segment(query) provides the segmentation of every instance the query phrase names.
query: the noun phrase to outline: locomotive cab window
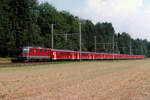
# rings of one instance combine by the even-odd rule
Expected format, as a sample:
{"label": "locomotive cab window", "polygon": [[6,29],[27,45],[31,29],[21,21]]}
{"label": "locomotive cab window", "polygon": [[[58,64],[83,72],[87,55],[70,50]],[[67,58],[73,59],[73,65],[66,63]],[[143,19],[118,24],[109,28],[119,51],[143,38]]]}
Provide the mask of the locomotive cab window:
{"label": "locomotive cab window", "polygon": [[42,52],[41,48],[40,50],[40,54]]}
{"label": "locomotive cab window", "polygon": [[28,53],[29,51],[29,49],[24,49],[23,51],[24,53]]}

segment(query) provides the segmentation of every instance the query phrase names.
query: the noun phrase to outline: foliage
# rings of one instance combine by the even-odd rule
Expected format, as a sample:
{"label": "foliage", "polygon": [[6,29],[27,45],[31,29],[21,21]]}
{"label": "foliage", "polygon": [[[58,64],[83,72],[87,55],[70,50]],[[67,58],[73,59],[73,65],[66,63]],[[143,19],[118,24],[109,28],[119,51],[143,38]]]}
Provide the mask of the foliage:
{"label": "foliage", "polygon": [[[115,31],[112,24],[107,22],[101,23],[99,22],[94,25],[90,20],[86,20],[78,18],[78,17],[73,15],[66,11],[57,11],[57,9],[47,2],[39,4],[36,0],[1,0],[0,3],[0,56],[3,57],[11,57],[18,56],[20,52],[20,48],[24,46],[39,46],[44,47],[51,48],[51,24],[54,24],[54,48],[58,49],[79,50],[79,34],[73,34],[75,33],[79,33],[79,23],[83,24],[82,25],[82,51],[87,51],[94,52],[95,50],[94,43],[94,36],[98,37],[96,42],[100,44],[96,44],[97,50],[95,51],[99,52],[113,53],[130,54],[132,51],[132,54],[143,54],[147,56],[150,56],[150,44],[147,40],[133,39],[131,38],[129,34],[125,32],[121,33],[115,33]],[[55,34],[69,34],[67,37],[64,35],[59,36]],[[130,45],[131,43],[132,45],[132,49],[131,51]],[[114,46],[114,51],[113,48],[113,44]],[[113,43],[114,40],[114,45]]]}

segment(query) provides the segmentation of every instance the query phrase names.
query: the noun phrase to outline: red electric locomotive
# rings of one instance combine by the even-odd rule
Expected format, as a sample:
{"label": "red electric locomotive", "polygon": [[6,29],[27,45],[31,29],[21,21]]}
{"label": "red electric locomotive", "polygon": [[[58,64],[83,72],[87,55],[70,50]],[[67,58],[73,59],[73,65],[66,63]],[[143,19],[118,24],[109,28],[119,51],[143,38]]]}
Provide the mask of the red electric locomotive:
{"label": "red electric locomotive", "polygon": [[38,47],[23,47],[22,50],[21,58],[25,61],[40,61],[44,60],[42,61],[47,60],[51,60],[50,56],[51,58],[50,52],[51,54],[50,49]]}

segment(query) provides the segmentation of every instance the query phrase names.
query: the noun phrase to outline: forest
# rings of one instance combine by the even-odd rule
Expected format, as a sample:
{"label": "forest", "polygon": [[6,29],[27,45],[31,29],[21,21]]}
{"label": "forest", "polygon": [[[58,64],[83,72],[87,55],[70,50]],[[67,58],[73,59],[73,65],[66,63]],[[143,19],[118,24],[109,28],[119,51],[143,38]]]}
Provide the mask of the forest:
{"label": "forest", "polygon": [[[80,35],[74,33],[79,33],[79,23],[81,23],[82,43],[82,51],[95,52],[116,53],[125,54],[129,54],[144,55],[148,57],[150,56],[150,42],[145,39],[146,40],[138,39],[134,39],[129,35],[130,34],[125,32],[121,33],[116,33],[113,26],[111,22],[98,22],[95,24],[90,20],[84,19],[74,15],[66,11],[59,11],[52,5],[46,2],[44,3],[40,3],[36,0],[0,0],[0,57],[14,57],[18,56],[19,53],[21,48],[25,46],[34,46],[38,47],[51,48],[52,24],[54,24],[54,47],[55,49],[59,49],[79,51],[79,41]],[[96,51],[95,48],[95,35],[96,37]],[[56,35],[58,34],[63,34],[65,35]],[[67,37],[65,34],[68,34]]]}

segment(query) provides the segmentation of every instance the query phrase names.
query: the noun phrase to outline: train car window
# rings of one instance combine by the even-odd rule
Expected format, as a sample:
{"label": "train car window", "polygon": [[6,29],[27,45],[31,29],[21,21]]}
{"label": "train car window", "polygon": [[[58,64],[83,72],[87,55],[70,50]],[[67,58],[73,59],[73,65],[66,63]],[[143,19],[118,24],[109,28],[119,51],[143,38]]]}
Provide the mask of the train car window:
{"label": "train car window", "polygon": [[35,54],[37,51],[38,50],[34,50]]}
{"label": "train car window", "polygon": [[47,52],[47,50],[44,50],[44,52]]}
{"label": "train car window", "polygon": [[40,50],[40,54],[42,52],[41,48]]}
{"label": "train car window", "polygon": [[82,53],[82,56],[88,56],[88,53]]}
{"label": "train car window", "polygon": [[58,52],[58,55],[64,55],[69,56],[67,55],[72,55],[72,53],[70,52]]}

